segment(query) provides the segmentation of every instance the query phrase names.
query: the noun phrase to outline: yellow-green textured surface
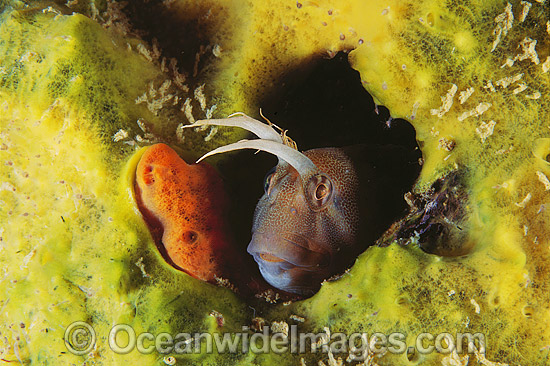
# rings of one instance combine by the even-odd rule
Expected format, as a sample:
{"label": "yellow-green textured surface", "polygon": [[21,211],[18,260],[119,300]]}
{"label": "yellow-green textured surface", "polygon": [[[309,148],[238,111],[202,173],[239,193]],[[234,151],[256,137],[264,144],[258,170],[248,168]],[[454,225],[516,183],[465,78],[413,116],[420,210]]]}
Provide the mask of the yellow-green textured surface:
{"label": "yellow-green textured surface", "polygon": [[[298,68],[312,59],[350,49],[350,64],[360,72],[364,87],[395,116],[412,122],[425,160],[415,191],[422,192],[448,171],[459,171],[466,192],[463,234],[452,244],[469,248],[465,257],[445,258],[425,253],[413,244],[369,248],[340,280],[324,284],[317,296],[288,306],[280,304],[264,308],[266,320],[292,322],[290,313],[307,319],[298,329],[305,331],[357,332],[406,333],[409,347],[418,333],[482,332],[487,338],[487,360],[515,365],[547,365],[550,347],[548,198],[550,170],[549,90],[550,48],[549,5],[544,1],[268,1],[160,1],[183,21],[193,17],[209,24],[213,46],[218,44],[218,57],[211,58],[209,72],[182,84],[150,44],[106,26],[109,14],[82,4],[76,9],[90,15],[74,14],[52,3],[37,2],[34,9],[3,11],[0,27],[0,305],[0,363],[64,365],[69,364],[163,364],[165,355],[131,353],[119,356],[110,350],[106,338],[113,324],[127,323],[140,332],[238,331],[250,322],[252,309],[229,291],[195,280],[163,263],[131,198],[128,185],[132,170],[131,156],[138,147],[162,140],[194,156],[217,144],[240,138],[236,132],[179,133],[178,125],[193,113],[196,119],[205,117],[217,101],[219,115],[241,110],[251,114],[286,70]],[[176,355],[178,364],[300,364],[301,355],[248,354]],[[388,353],[374,361],[381,365],[479,365],[490,361],[471,355],[469,359],[434,353],[414,356]],[[81,357],[68,353],[62,340],[66,326],[79,319],[93,325],[98,335],[97,349]],[[326,353],[302,356],[308,365],[333,362]],[[219,330],[212,310],[224,315],[225,325]],[[206,99],[200,98],[204,81]]]}

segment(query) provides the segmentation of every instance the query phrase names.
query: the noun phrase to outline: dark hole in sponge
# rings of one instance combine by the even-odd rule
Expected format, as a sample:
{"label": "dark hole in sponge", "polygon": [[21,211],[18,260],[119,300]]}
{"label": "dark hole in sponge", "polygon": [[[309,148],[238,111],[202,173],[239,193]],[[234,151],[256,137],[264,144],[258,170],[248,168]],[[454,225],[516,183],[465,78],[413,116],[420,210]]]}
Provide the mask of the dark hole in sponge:
{"label": "dark hole in sponge", "polygon": [[[376,106],[368,92],[363,88],[358,72],[352,69],[347,60],[347,53],[340,52],[332,59],[320,58],[289,73],[279,80],[274,89],[265,96],[258,104],[266,118],[280,127],[288,130],[288,134],[297,144],[300,151],[323,147],[341,147],[359,144],[382,146],[392,145],[401,148],[408,156],[403,161],[408,166],[395,166],[396,178],[394,187],[385,187],[395,193],[393,199],[385,205],[384,221],[377,227],[379,235],[395,221],[405,216],[407,208],[403,195],[411,189],[421,169],[418,161],[422,156],[416,141],[415,130],[409,122],[401,119],[391,119],[389,111],[383,106]],[[234,221],[233,227],[239,230],[238,241],[247,243],[250,239],[250,230],[254,209],[258,200],[263,193],[262,177],[278,162],[275,157],[265,153],[255,155],[248,152],[242,152],[239,157],[226,160],[221,168],[232,191],[233,196],[239,204],[239,213],[233,215]]]}
{"label": "dark hole in sponge", "polygon": [[162,51],[162,56],[167,58],[167,67],[171,58],[175,58],[180,72],[193,71],[196,67],[200,70],[209,63],[209,59],[213,57],[212,52],[204,52],[199,62],[196,65],[196,54],[204,47],[211,46],[216,24],[208,19],[221,17],[208,1],[198,2],[186,11],[177,10],[177,6],[172,7],[162,0],[135,0],[126,2],[123,8],[124,13],[128,16],[134,32],[151,44],[156,41]]}
{"label": "dark hole in sponge", "polygon": [[[375,105],[372,97],[362,86],[359,73],[351,68],[348,62],[347,53],[339,52],[333,59],[319,58],[308,70],[306,66],[295,72],[290,72],[280,81],[279,89],[260,103],[265,116],[284,129],[289,129],[288,134],[297,144],[300,151],[323,147],[341,147],[359,144],[384,148],[379,150],[381,155],[389,151],[387,160],[382,156],[378,161],[382,164],[399,164],[390,169],[400,172],[386,189],[397,197],[386,205],[390,211],[386,216],[394,220],[403,216],[407,206],[402,195],[411,189],[418,176],[420,169],[418,162],[422,155],[416,141],[415,131],[410,123],[402,119],[392,119],[387,108]],[[391,157],[392,151],[388,146],[397,147],[397,154],[406,154],[406,157],[396,159]]]}
{"label": "dark hole in sponge", "polygon": [[[413,150],[417,147],[414,128],[407,121],[400,119],[390,119],[390,112],[383,106],[376,106],[371,96],[362,86],[359,73],[351,68],[347,59],[347,53],[341,52],[331,59],[319,59],[305,73],[303,68],[295,73],[291,72],[279,83],[279,89],[260,103],[265,116],[284,129],[289,129],[289,136],[296,141],[300,150],[329,146],[336,147],[358,144],[400,145]],[[421,157],[420,151],[416,154]]]}

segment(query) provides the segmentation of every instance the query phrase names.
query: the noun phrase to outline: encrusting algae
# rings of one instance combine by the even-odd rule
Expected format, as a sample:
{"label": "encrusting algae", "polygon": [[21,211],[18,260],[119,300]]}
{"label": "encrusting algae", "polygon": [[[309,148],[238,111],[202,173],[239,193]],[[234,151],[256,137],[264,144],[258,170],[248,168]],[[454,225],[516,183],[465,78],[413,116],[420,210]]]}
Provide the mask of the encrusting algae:
{"label": "encrusting algae", "polygon": [[[147,5],[163,16],[167,10],[183,23],[195,22],[210,37],[206,46],[183,42],[189,62],[182,62],[163,53],[168,40],[140,40],[133,16],[126,17],[122,2],[3,2],[0,29],[0,235],[0,363],[42,364],[110,364],[313,365],[348,365],[350,349],[297,353],[213,352],[179,353],[174,348],[163,354],[153,347],[143,352],[115,353],[109,345],[109,332],[115,324],[128,324],[139,333],[245,332],[251,336],[261,323],[292,337],[292,330],[320,333],[319,345],[341,333],[404,333],[403,352],[366,352],[362,365],[542,365],[548,362],[550,347],[549,235],[550,145],[549,127],[550,11],[547,1],[300,1],[296,2],[196,1],[171,0]],[[422,174],[408,197],[411,211],[359,257],[351,269],[338,278],[325,282],[318,293],[308,300],[276,304],[248,303],[230,290],[197,280],[167,264],[159,252],[131,195],[130,184],[138,148],[162,142],[192,158],[245,136],[243,132],[211,128],[195,131],[182,126],[207,117],[222,118],[238,110],[254,116],[262,99],[270,94],[287,71],[305,68],[314,59],[333,56],[339,51],[349,51],[349,61],[376,102],[389,108],[393,117],[405,118],[414,126],[423,157]],[[485,353],[413,353],[420,333],[440,334],[481,333],[486,338]],[[63,340],[66,328],[76,321],[85,321],[95,328],[96,344],[81,356],[69,352]],[[195,37],[175,30],[171,37],[185,40]],[[266,293],[265,297],[275,302],[276,295]],[[135,2],[128,9],[146,5]]]}

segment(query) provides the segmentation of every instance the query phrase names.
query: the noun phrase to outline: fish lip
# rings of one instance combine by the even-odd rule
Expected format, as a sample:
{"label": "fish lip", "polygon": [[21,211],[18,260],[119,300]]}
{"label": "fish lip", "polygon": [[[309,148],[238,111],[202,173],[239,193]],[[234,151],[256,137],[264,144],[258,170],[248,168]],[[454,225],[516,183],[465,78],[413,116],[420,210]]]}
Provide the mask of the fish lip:
{"label": "fish lip", "polygon": [[[331,261],[329,252],[312,250],[311,241],[303,235],[295,233],[270,234],[262,233],[254,233],[250,242],[247,248],[247,252],[253,256],[256,262],[267,262],[261,255],[268,255],[281,261],[274,261],[286,266],[298,267],[303,270],[315,271],[329,266]],[[305,256],[306,260],[303,260]]]}
{"label": "fish lip", "polygon": [[319,290],[322,281],[315,276],[315,272],[308,271],[302,268],[297,267],[287,270],[282,269],[277,264],[260,262],[258,264],[261,273],[265,280],[272,286],[283,291],[307,297],[311,296]]}

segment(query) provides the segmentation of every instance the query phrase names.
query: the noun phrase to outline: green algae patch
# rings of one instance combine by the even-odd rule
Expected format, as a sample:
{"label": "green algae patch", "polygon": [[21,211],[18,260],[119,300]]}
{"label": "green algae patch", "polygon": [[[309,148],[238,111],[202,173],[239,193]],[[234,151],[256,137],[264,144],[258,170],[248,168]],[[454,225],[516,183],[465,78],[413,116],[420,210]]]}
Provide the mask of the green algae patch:
{"label": "green algae patch", "polygon": [[[136,332],[171,333],[240,329],[248,309],[228,290],[203,283],[173,269],[160,256],[128,192],[123,168],[140,141],[115,142],[117,132],[123,130],[127,136],[134,131],[143,132],[135,121],[142,117],[156,122],[154,114],[144,106],[136,106],[135,99],[149,88],[149,82],[162,78],[162,74],[140,54],[132,52],[120,36],[111,35],[85,16],[13,12],[4,14],[0,32],[1,70],[0,74],[1,134],[0,234],[2,277],[0,301],[1,317],[0,332],[5,338],[1,353],[5,361],[50,365],[88,362],[96,364],[159,364],[165,356],[154,352],[117,354],[109,347],[109,332],[115,324],[129,324]],[[73,322],[84,321],[94,326],[97,344],[83,355],[75,355],[68,351],[64,341],[64,332]],[[188,356],[188,362],[201,364],[223,364],[218,355],[203,354]],[[177,124],[171,120],[172,125],[159,123],[157,129],[173,135]],[[213,310],[224,315],[224,325],[213,322]]]}
{"label": "green algae patch", "polygon": [[[394,244],[386,248],[371,248],[359,258],[352,270],[337,281],[326,283],[315,297],[300,304],[292,310],[307,317],[310,322],[309,326],[318,330],[328,327],[332,333],[367,333],[367,341],[376,333],[388,337],[393,333],[403,334],[406,347],[416,349],[415,361],[438,364],[442,357],[451,355],[433,353],[421,354],[416,343],[419,335],[427,333],[436,337],[440,334],[447,333],[453,335],[454,345],[458,346],[460,334],[470,334],[486,341],[488,356],[503,349],[506,344],[519,341],[528,333],[536,342],[535,349],[542,348],[547,341],[546,324],[534,324],[531,319],[521,314],[528,302],[525,298],[527,294],[524,264],[520,261],[496,259],[488,260],[486,254],[475,254],[461,260],[445,259],[422,252],[419,248],[398,246]],[[408,364],[407,353],[404,349],[394,354],[387,352],[382,358],[385,364]],[[532,351],[533,344],[519,345],[518,353],[522,355]],[[464,351],[468,345],[464,341]],[[352,354],[348,347],[347,352]]]}

